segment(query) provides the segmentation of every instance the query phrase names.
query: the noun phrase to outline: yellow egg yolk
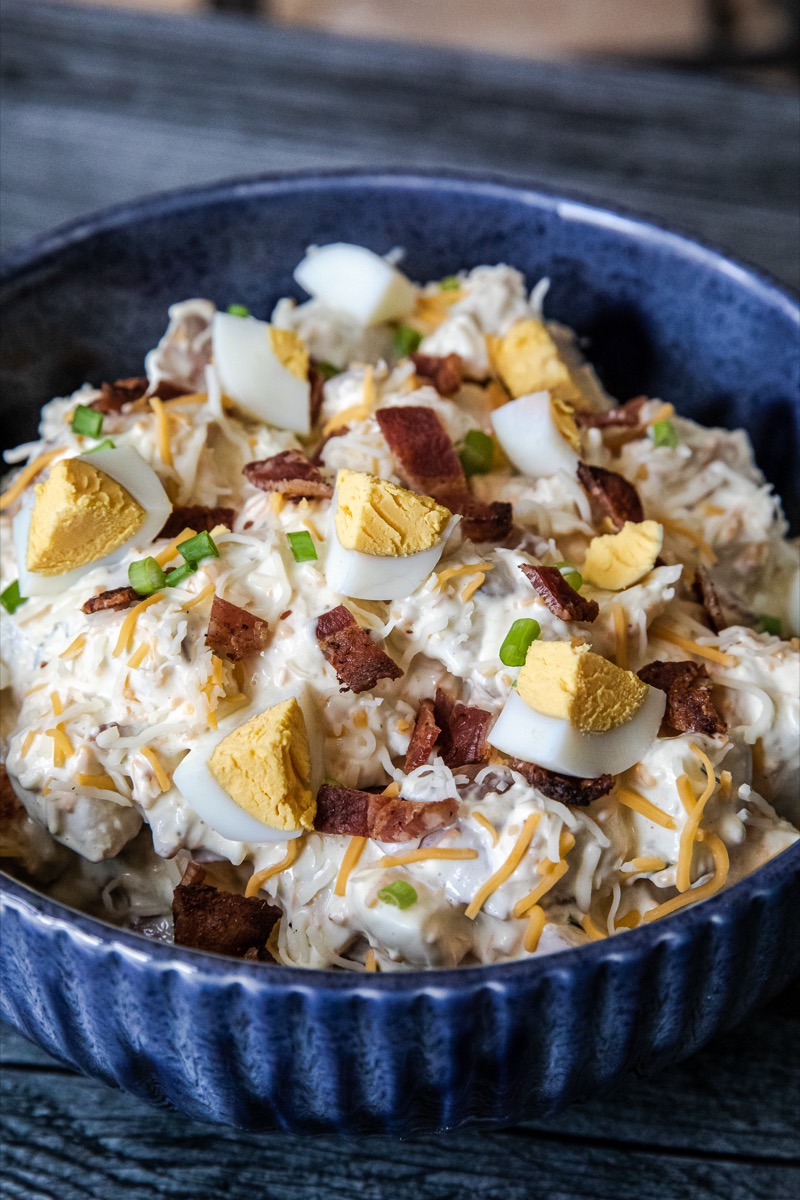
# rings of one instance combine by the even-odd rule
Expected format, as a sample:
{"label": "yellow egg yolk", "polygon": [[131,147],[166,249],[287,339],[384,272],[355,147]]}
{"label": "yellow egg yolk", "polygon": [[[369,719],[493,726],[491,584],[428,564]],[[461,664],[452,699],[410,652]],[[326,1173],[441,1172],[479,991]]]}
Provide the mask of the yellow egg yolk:
{"label": "yellow egg yolk", "polygon": [[630,720],[639,709],[647,693],[647,686],[632,672],[624,670],[593,652],[585,645],[574,646],[570,641],[536,641],[530,647],[517,681],[518,694],[529,707],[544,715],[567,720],[582,732],[593,733],[606,732]]}
{"label": "yellow egg yolk", "polygon": [[590,542],[581,572],[585,581],[592,586],[608,590],[617,591],[630,587],[652,570],[661,551],[663,542],[663,527],[655,521],[647,520],[639,523],[625,522],[620,532],[596,537]]}
{"label": "yellow egg yolk", "polygon": [[269,324],[267,328],[270,347],[272,351],[284,367],[297,378],[304,381],[308,379],[309,361],[309,352],[305,343],[294,331],[278,328]]}
{"label": "yellow egg yolk", "polygon": [[338,503],[335,518],[336,531],[341,545],[346,549],[383,557],[407,556],[431,548],[439,542],[452,515],[450,511],[429,497],[417,494],[373,475],[345,469],[339,472],[336,486]]}

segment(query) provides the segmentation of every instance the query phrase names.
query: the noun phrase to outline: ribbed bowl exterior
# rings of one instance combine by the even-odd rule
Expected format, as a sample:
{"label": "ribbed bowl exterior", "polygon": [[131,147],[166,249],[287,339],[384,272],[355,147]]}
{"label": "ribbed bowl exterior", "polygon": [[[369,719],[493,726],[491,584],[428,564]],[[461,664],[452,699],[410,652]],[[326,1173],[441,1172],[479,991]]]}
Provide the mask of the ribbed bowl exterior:
{"label": "ribbed bowl exterior", "polygon": [[[800,846],[794,846],[753,875],[699,906],[604,942],[501,966],[365,976],[238,962],[147,941],[70,911],[10,879],[2,887],[0,1010],[20,1031],[75,1068],[190,1115],[253,1129],[412,1133],[479,1123],[500,1125],[538,1116],[608,1089],[633,1069],[650,1071],[687,1054],[734,1022],[800,971]],[[1,268],[0,432],[12,443],[32,436],[40,404],[85,382],[135,374],[160,335],[166,305],[186,296],[207,295],[223,306],[235,300],[262,314],[294,287],[291,273],[309,241],[353,240],[382,252],[403,244],[411,278],[437,278],[481,263],[512,262],[532,281],[551,275],[547,315],[570,325],[591,342],[591,355],[613,395],[660,395],[697,420],[748,429],[759,461],[793,515],[800,513],[800,488],[793,464],[800,435],[798,305],[783,289],[712,250],[642,219],[504,182],[414,174],[348,173],[238,181],[149,199],[88,219],[12,254]]]}
{"label": "ribbed bowl exterior", "polygon": [[256,1130],[408,1134],[477,1124],[504,1125],[546,1114],[609,1089],[634,1068],[649,1072],[690,1053],[776,991],[800,969],[800,846],[796,846],[713,901],[619,937],[555,955],[497,967],[366,977],[241,963],[146,941],[65,909],[11,880],[2,889],[2,976],[0,1011],[18,1030],[73,1067],[160,1105],[170,1104],[189,1116]]}

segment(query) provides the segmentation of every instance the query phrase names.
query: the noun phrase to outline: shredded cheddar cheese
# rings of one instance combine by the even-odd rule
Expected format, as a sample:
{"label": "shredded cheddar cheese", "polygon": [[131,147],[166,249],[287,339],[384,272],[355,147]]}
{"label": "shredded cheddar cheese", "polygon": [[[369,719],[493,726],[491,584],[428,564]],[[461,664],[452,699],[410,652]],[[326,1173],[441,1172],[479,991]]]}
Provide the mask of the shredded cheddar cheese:
{"label": "shredded cheddar cheese", "polygon": [[629,865],[630,869],[620,875],[622,879],[627,879],[643,873],[647,873],[656,872],[662,870],[666,867],[666,862],[659,858],[652,856],[641,856],[631,860]]}
{"label": "shredded cheddar cheese", "polygon": [[662,403],[653,415],[645,422],[645,426],[649,427],[663,420],[668,420],[675,415],[675,410],[673,405],[669,403]]}
{"label": "shredded cheddar cheese", "polygon": [[46,735],[53,739],[53,765],[56,767],[63,767],[67,759],[74,753],[74,749],[70,740],[64,729],[62,724],[58,723],[56,726],[45,731]]}
{"label": "shredded cheddar cheese", "polygon": [[644,923],[651,923],[689,904],[705,899],[719,891],[725,884],[729,868],[729,856],[724,843],[715,834],[705,831],[704,841],[711,851],[714,861],[714,876],[703,884],[697,885],[665,902],[645,912],[642,919]]}
{"label": "shredded cheddar cheese", "polygon": [[105,773],[95,774],[91,774],[79,773],[76,777],[76,782],[83,787],[90,787],[110,791],[118,791],[115,782],[111,776]]}
{"label": "shredded cheddar cheese", "polygon": [[662,811],[640,794],[630,789],[623,787],[617,787],[616,797],[620,803],[666,829],[675,830],[677,826],[673,818]]}
{"label": "shredded cheddar cheese", "polygon": [[607,933],[599,928],[589,913],[587,913],[582,916],[580,923],[583,930],[592,941],[599,941],[607,938]]}
{"label": "shredded cheddar cheese", "polygon": [[60,653],[59,658],[65,661],[68,661],[80,655],[84,648],[86,643],[86,638],[84,634],[79,634],[70,644],[65,650]]}
{"label": "shredded cheddar cheese", "polygon": [[59,455],[66,453],[66,447],[58,447],[40,455],[25,467],[21,471],[16,479],[12,484],[0,497],[0,511],[4,510],[17,500],[34,478],[50,464]]}
{"label": "shredded cheddar cheese", "polygon": [[485,581],[485,573],[494,569],[494,564],[487,562],[473,563],[462,566],[446,568],[436,573],[437,577],[437,585],[440,589],[447,583],[454,579],[465,575],[477,573],[483,576],[480,581],[479,586]]}
{"label": "shredded cheddar cheese", "polygon": [[141,601],[128,612],[123,622],[113,653],[113,657],[118,657],[129,650],[132,642],[138,618],[141,614],[154,604],[164,598],[162,592],[157,592]]}
{"label": "shredded cheddar cheese", "polygon": [[688,777],[682,774],[677,781],[678,790],[685,807],[691,803],[687,819],[681,832],[676,877],[676,886],[679,892],[687,892],[691,885],[691,873],[694,845],[700,828],[700,824],[706,804],[716,788],[716,781],[712,765],[706,754],[693,744],[689,747],[695,755],[700,758],[707,775],[706,785],[700,797],[695,800]]}
{"label": "shredded cheddar cheese", "polygon": [[349,876],[357,864],[369,838],[361,836],[352,836],[342,860],[334,888],[334,894],[338,896],[345,896],[346,887]]}
{"label": "shredded cheddar cheese", "polygon": [[291,840],[288,844],[285,857],[273,866],[253,874],[246,885],[245,896],[249,898],[255,897],[266,881],[287,869],[292,865],[297,857],[305,836],[301,834],[299,837]]}
{"label": "shredded cheddar cheese", "polygon": [[31,729],[26,734],[21,746],[20,753],[23,758],[27,756],[35,739],[38,734],[38,730]]}
{"label": "shredded cheddar cheese", "polygon": [[201,604],[210,596],[215,592],[215,584],[212,582],[207,585],[191,599],[181,606],[182,611],[188,611]]}
{"label": "shredded cheddar cheese", "polygon": [[169,430],[168,417],[162,401],[156,395],[150,395],[148,401],[155,417],[156,427],[156,433],[160,456],[164,465],[171,468],[174,464],[169,437]]}
{"label": "shredded cheddar cheese", "polygon": [[512,910],[512,916],[519,917],[524,915],[543,898],[568,871],[569,865],[566,861],[562,861],[557,864],[550,864],[544,873],[542,880],[535,888],[520,899],[514,906]]}
{"label": "shredded cheddar cheese", "polygon": [[162,792],[168,791],[172,786],[172,781],[169,775],[165,770],[155,752],[151,747],[144,746],[140,748],[140,752],[150,765],[152,769],[157,782]]}
{"label": "shredded cheddar cheese", "polygon": [[703,557],[712,565],[717,562],[717,555],[709,543],[701,534],[690,527],[678,521],[670,519],[662,519],[661,524],[667,532],[683,538],[695,545]]}
{"label": "shredded cheddar cheese", "polygon": [[492,839],[492,844],[496,845],[499,840],[499,834],[497,830],[483,813],[476,810],[471,813],[472,818],[486,830]]}
{"label": "shredded cheddar cheese", "polygon": [[383,857],[377,865],[382,869],[405,865],[410,863],[431,860],[470,860],[478,857],[478,851],[471,849],[445,849],[431,848],[413,850],[399,855]]}
{"label": "shredded cheddar cheese", "polygon": [[368,973],[374,973],[378,971],[378,966],[374,951],[370,947],[365,957],[365,971]]}
{"label": "shredded cheddar cheese", "polygon": [[528,915],[528,925],[523,940],[523,947],[527,953],[533,953],[537,949],[539,942],[545,923],[545,914],[543,909],[538,905],[534,905]]}
{"label": "shredded cheddar cheese", "polygon": [[392,798],[396,798],[400,796],[400,792],[401,790],[400,785],[396,780],[386,786],[381,794],[386,797]]}
{"label": "shredded cheddar cheese", "polygon": [[150,643],[144,640],[134,651],[128,660],[126,665],[132,669],[138,669],[146,656],[150,648]]}
{"label": "shredded cheddar cheese", "polygon": [[654,622],[650,628],[651,635],[659,640],[676,645],[694,655],[727,667],[735,667],[738,659],[711,646],[702,645],[694,640],[684,637],[661,622]]}
{"label": "shredded cheddar cheese", "polygon": [[634,909],[629,911],[627,914],[615,922],[615,929],[632,929],[637,927],[642,921],[642,915],[639,911]]}
{"label": "shredded cheddar cheese", "polygon": [[367,419],[371,414],[371,410],[365,402],[361,402],[333,415],[323,426],[321,436],[325,437],[347,425],[351,422],[359,422]]}
{"label": "shredded cheddar cheese", "polygon": [[190,538],[196,536],[196,531],[187,527],[161,551],[153,556],[162,568],[166,566],[175,556],[178,552],[177,545]]}
{"label": "shredded cheddar cheese", "polygon": [[620,606],[615,606],[612,614],[615,638],[615,661],[617,666],[624,670],[628,670],[628,637],[627,618],[624,609]]}
{"label": "shredded cheddar cheese", "polygon": [[513,873],[521,861],[530,844],[541,818],[541,813],[533,812],[527,817],[520,833],[506,860],[480,887],[465,911],[465,915],[473,921],[484,903]]}

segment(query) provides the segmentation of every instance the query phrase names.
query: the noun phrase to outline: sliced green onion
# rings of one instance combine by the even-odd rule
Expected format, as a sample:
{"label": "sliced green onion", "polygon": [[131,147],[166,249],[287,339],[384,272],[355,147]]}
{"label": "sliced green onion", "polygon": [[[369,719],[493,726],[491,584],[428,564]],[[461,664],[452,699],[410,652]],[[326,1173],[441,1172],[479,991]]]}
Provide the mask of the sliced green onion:
{"label": "sliced green onion", "polygon": [[98,451],[106,450],[115,448],[115,443],[110,439],[106,438],[101,441],[84,453],[94,453]]}
{"label": "sliced green onion", "polygon": [[583,580],[582,576],[573,565],[566,562],[561,562],[554,565],[560,571],[565,580],[575,591],[579,591],[583,584]]}
{"label": "sliced green onion", "polygon": [[196,568],[192,565],[185,563],[167,573],[165,579],[166,586],[170,587],[174,587],[181,583],[195,572]]}
{"label": "sliced green onion", "polygon": [[153,594],[165,586],[166,582],[166,577],[162,568],[155,558],[148,557],[132,562],[128,569],[128,576],[130,584],[139,595],[148,596]]}
{"label": "sliced green onion", "polygon": [[678,446],[679,440],[674,424],[669,420],[664,419],[654,423],[651,431],[653,444],[657,447],[661,447],[674,448]]}
{"label": "sliced green onion", "polygon": [[250,316],[250,311],[246,306],[239,304],[230,304],[227,309],[227,314],[239,317],[246,317]]}
{"label": "sliced green onion", "polygon": [[378,900],[405,910],[417,901],[418,895],[414,887],[405,880],[396,880],[378,891]]}
{"label": "sliced green onion", "polygon": [[325,360],[313,362],[314,367],[327,381],[341,373],[343,369],[336,366],[332,363]]}
{"label": "sliced green onion", "polygon": [[20,596],[19,581],[17,580],[4,589],[0,596],[0,602],[9,614],[13,614],[19,607],[27,602],[27,597]]}
{"label": "sliced green onion", "polygon": [[306,531],[287,533],[287,536],[294,559],[298,563],[317,560],[318,556],[311,535]]}
{"label": "sliced green onion", "polygon": [[79,404],[73,414],[71,424],[72,431],[77,434],[95,437],[99,437],[103,426],[103,414],[87,406]]}
{"label": "sliced green onion", "polygon": [[485,474],[491,470],[494,454],[495,445],[491,436],[478,429],[473,429],[466,434],[460,454],[460,459],[465,473],[468,477],[480,474]]}
{"label": "sliced green onion", "polygon": [[449,291],[458,290],[462,284],[457,275],[450,275],[443,278],[440,282],[440,291]]}
{"label": "sliced green onion", "polygon": [[541,630],[540,625],[536,620],[529,618],[522,618],[514,621],[509,630],[500,648],[499,655],[501,662],[507,666],[520,666],[524,664],[529,646],[539,637]]}
{"label": "sliced green onion", "polygon": [[393,345],[396,352],[400,357],[407,357],[418,350],[422,340],[423,335],[417,330],[406,324],[400,324],[396,328],[393,334]]}
{"label": "sliced green onion", "polygon": [[219,557],[219,550],[207,530],[202,532],[181,543],[176,548],[189,566],[195,567],[203,560],[209,557]]}
{"label": "sliced green onion", "polygon": [[780,619],[766,614],[759,615],[756,627],[757,632],[763,633],[767,633],[774,636],[780,637],[782,633],[782,625]]}

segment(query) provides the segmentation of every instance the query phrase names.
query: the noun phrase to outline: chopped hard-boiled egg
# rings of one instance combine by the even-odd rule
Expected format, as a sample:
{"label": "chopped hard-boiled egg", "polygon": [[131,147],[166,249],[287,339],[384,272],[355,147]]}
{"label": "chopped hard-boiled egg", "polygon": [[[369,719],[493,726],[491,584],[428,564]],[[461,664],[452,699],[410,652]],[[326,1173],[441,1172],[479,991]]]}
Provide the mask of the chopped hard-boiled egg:
{"label": "chopped hard-boiled egg", "polygon": [[581,572],[585,581],[594,587],[615,591],[629,588],[652,570],[661,551],[663,543],[663,527],[655,521],[647,520],[636,523],[626,521],[620,532],[594,537],[589,545]]}
{"label": "chopped hard-boiled egg", "polygon": [[639,762],[657,736],[666,706],[666,694],[644,684],[634,673],[622,670],[585,647],[567,642],[536,642],[532,643],[517,682],[488,738],[491,744],[503,752],[566,775],[591,778],[605,773],[616,775]]}
{"label": "chopped hard-boiled egg", "polygon": [[569,404],[545,391],[539,391],[508,402],[493,412],[491,418],[496,436],[506,456],[520,472],[536,478],[555,474],[560,469],[574,476],[579,460],[580,440],[572,409]]}
{"label": "chopped hard-boiled egg", "polygon": [[332,309],[347,314],[360,325],[367,326],[403,318],[414,309],[417,294],[414,285],[399,271],[382,257],[364,247],[345,243],[336,243],[310,249],[293,274],[295,279],[308,293]]}
{"label": "chopped hard-boiled egg", "polygon": [[97,566],[111,564],[132,548],[144,547],[156,537],[171,512],[171,503],[157,475],[134,449],[125,447],[97,451],[57,462],[16,516],[13,526],[21,595],[30,596],[55,594],[72,585],[80,575]]}
{"label": "chopped hard-boiled egg", "polygon": [[226,839],[256,843],[287,840],[313,827],[316,785],[320,782],[319,763],[313,763],[308,729],[316,733],[313,711],[306,697],[292,696],[259,713],[238,714],[200,738],[174,773],[173,781],[188,803],[211,828]]}
{"label": "chopped hard-boiled egg", "polygon": [[579,400],[580,392],[573,381],[568,366],[561,357],[557,346],[544,323],[536,318],[528,318],[516,322],[503,337],[497,339],[492,349],[495,367],[513,398],[518,398],[533,392],[545,390],[563,400]]}
{"label": "chopped hard-boiled egg", "polygon": [[242,409],[274,426],[307,435],[311,428],[309,368],[308,348],[294,331],[279,328],[249,316],[244,317],[218,312],[214,316],[212,327],[212,350],[215,368],[224,392]]}
{"label": "chopped hard-boiled egg", "polygon": [[400,599],[410,595],[434,569],[442,554],[447,537],[459,519],[431,498],[419,495],[390,482],[362,472],[343,470],[338,475],[332,507],[333,520],[326,564],[326,579],[331,590],[355,599],[374,600]]}

